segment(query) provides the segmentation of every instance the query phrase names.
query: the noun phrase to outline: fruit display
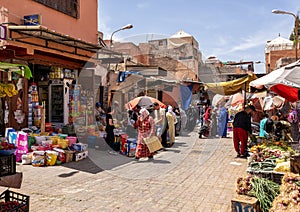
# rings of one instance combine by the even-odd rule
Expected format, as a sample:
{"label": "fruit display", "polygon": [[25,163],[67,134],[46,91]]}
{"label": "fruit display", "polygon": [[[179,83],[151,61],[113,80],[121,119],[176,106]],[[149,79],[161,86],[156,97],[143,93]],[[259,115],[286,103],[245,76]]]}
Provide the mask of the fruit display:
{"label": "fruit display", "polygon": [[5,141],[1,141],[3,142],[0,142],[0,150],[10,150],[15,149],[15,145],[13,144],[11,144]]}
{"label": "fruit display", "polygon": [[[0,202],[0,212],[10,211],[23,211],[18,207],[22,205],[17,201],[9,201],[7,202]],[[16,209],[17,207],[17,210]]]}

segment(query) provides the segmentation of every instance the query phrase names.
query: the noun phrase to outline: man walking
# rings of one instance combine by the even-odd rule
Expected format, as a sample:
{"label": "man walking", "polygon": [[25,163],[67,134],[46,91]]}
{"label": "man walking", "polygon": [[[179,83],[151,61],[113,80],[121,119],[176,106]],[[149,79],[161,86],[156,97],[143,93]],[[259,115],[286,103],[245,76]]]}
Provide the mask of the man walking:
{"label": "man walking", "polygon": [[251,119],[251,115],[256,111],[254,106],[252,105],[248,105],[244,110],[237,113],[234,118],[233,125],[233,139],[235,151],[237,152],[237,157],[246,158],[248,156],[246,151],[248,138],[248,132],[252,137]]}
{"label": "man walking", "polygon": [[163,132],[166,132],[166,115],[165,117],[166,112],[165,109],[161,108],[157,102],[155,102],[153,103],[154,115],[154,119],[156,126],[156,134],[162,143],[162,144],[164,147],[167,146],[166,139],[166,133]]}

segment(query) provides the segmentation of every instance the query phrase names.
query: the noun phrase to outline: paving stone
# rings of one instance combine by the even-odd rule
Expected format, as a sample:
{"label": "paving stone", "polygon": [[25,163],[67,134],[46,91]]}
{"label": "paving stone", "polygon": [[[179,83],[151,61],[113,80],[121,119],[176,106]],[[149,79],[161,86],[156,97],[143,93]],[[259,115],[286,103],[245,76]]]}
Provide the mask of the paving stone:
{"label": "paving stone", "polygon": [[[132,159],[119,155],[112,155],[105,151],[96,150],[92,153],[101,155],[95,159],[91,158],[52,167],[34,167],[30,165],[17,165],[17,170],[23,172],[23,181],[21,189],[15,189],[15,191],[30,196],[30,211],[54,211],[122,211],[149,211],[153,212],[160,211],[215,211],[230,211],[231,200],[235,192],[236,181],[237,177],[246,175],[247,160],[235,159],[235,153],[232,142],[232,138],[216,139],[197,139],[197,129],[187,137],[176,137],[176,144],[168,151],[158,153],[152,162],[146,161],[135,163]],[[111,161],[101,161],[101,168],[96,165],[102,159]],[[1,193],[6,188],[0,188]],[[233,166],[232,162],[238,163]]]}

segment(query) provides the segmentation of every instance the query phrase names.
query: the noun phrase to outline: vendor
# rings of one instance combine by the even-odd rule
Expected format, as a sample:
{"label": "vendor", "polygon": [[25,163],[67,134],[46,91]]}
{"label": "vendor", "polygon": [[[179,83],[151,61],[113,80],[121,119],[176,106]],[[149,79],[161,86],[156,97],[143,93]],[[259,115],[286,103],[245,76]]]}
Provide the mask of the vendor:
{"label": "vendor", "polygon": [[282,120],[281,120],[275,123],[275,135],[277,140],[282,140],[280,139],[287,141],[293,141],[293,140],[291,136],[291,125],[288,121]]}
{"label": "vendor", "polygon": [[269,115],[265,113],[264,112],[264,117],[260,122],[260,132],[259,136],[262,137],[266,138],[270,137],[270,133],[274,132],[273,131],[273,128],[274,122],[270,117],[269,119]]}

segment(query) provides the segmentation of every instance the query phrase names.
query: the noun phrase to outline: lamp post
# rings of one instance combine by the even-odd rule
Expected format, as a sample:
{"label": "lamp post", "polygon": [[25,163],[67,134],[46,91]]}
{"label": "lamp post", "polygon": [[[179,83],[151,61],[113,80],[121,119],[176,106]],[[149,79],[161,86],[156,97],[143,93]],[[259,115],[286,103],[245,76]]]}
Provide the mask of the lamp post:
{"label": "lamp post", "polygon": [[291,12],[284,11],[280,10],[272,10],[272,13],[277,14],[285,14],[292,15],[295,19],[295,52],[296,62],[298,59],[298,34],[299,20],[298,13],[297,15]]}
{"label": "lamp post", "polygon": [[119,31],[133,28],[133,25],[132,24],[128,24],[119,29],[114,31],[111,35],[110,40],[110,47],[111,49],[112,45],[113,40],[112,39],[114,34]]}

